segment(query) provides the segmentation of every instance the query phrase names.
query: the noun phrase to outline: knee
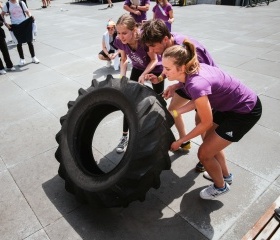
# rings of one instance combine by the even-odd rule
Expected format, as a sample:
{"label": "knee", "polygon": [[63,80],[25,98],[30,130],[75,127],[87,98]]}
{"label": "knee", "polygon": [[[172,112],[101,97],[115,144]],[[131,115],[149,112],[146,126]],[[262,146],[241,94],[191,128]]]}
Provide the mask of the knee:
{"label": "knee", "polygon": [[209,157],[205,150],[204,149],[200,147],[198,151],[197,156],[200,162],[203,164],[208,161]]}

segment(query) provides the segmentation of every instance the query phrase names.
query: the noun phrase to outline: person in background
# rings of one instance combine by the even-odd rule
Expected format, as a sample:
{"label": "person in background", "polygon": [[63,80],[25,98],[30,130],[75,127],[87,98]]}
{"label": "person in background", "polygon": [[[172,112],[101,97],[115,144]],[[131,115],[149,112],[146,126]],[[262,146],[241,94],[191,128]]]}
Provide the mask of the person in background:
{"label": "person in background", "polygon": [[178,81],[178,83],[170,86],[165,90],[163,95],[165,99],[172,97],[176,89],[182,89],[182,92],[192,100],[180,107],[172,110],[171,113],[175,119],[182,114],[196,109],[201,121],[187,134],[171,144],[171,150],[176,151],[182,143],[190,140],[202,134],[205,134],[203,141],[198,150],[198,158],[208,172],[204,172],[203,176],[214,183],[201,191],[199,196],[203,199],[212,200],[228,192],[233,179],[233,177],[228,168],[225,155],[223,150],[234,142],[238,142],[258,121],[262,114],[262,107],[261,102],[256,93],[246,86],[236,78],[231,76],[219,68],[198,62],[196,47],[188,41],[184,40],[183,45],[170,47],[165,50],[162,58],[163,72],[167,77],[169,81]]}
{"label": "person in background", "polygon": [[171,4],[167,1],[169,0],[156,0],[156,5],[154,6],[152,10],[153,12],[153,19],[162,19],[165,23],[169,31],[171,32],[171,25],[174,21],[173,9]]}
{"label": "person in background", "polygon": [[114,67],[116,71],[117,69],[118,71],[120,62],[119,57],[119,51],[114,47],[113,43],[117,35],[116,29],[115,22],[109,20],[107,24],[107,31],[103,34],[102,41],[102,50],[98,55],[99,59],[107,61],[107,65],[105,66],[110,67],[112,62],[113,60],[114,62]]}
{"label": "person in background", "polygon": [[[149,47],[150,51],[160,55],[169,47],[176,45],[182,45],[183,41],[187,39],[195,45],[198,57],[199,62],[207,64],[212,66],[216,66],[213,59],[210,54],[204,46],[196,40],[190,37],[181,34],[170,32],[164,22],[160,19],[155,19],[146,22],[142,27],[141,38],[142,43]],[[174,95],[171,100],[170,104],[168,108],[170,110],[176,109],[186,104],[190,99],[183,93],[182,89],[177,89]],[[175,125],[178,131],[179,136],[182,137],[186,135],[185,124],[181,115],[174,119],[175,121]],[[145,77],[155,84],[158,82],[157,77],[152,75],[153,74],[149,74]],[[181,149],[188,151],[191,147],[190,141],[182,143]],[[195,169],[199,172],[204,172],[205,170],[203,165],[199,162]],[[196,124],[198,124],[200,120],[198,115],[196,113],[195,118]],[[165,76],[163,73],[160,75]],[[203,140],[203,134],[202,137]]]}
{"label": "person in background", "polygon": [[108,7],[106,8],[112,8],[113,6],[112,0],[108,0]]}
{"label": "person in background", "polygon": [[[19,66],[26,64],[22,47],[22,43],[27,43],[29,48],[30,53],[32,58],[32,62],[37,64],[40,62],[37,57],[36,59],[35,52],[33,43],[33,27],[34,17],[32,17],[30,12],[23,1],[14,0],[10,0],[3,6],[2,10],[1,15],[4,20],[5,25],[9,30],[13,32],[17,40],[17,49],[20,57]],[[11,24],[6,23],[4,18],[6,13],[9,13],[11,21]],[[28,18],[25,17],[28,16]]]}
{"label": "person in background", "polygon": [[42,4],[43,4],[42,8],[47,8],[47,0],[42,0]]}
{"label": "person in background", "polygon": [[149,9],[150,4],[150,0],[125,0],[123,8],[130,13],[133,18],[134,18],[138,25],[139,26],[145,21],[147,20],[147,12]]}
{"label": "person in background", "polygon": [[[128,56],[131,61],[132,67],[130,78],[130,80],[138,82],[144,85],[145,79],[145,75],[151,72],[153,75],[158,76],[162,81],[158,84],[153,84],[153,89],[158,95],[162,95],[164,88],[164,84],[163,77],[159,75],[161,74],[162,70],[161,62],[159,62],[156,54],[149,51],[148,47],[142,44],[139,38],[139,29],[135,20],[132,16],[128,14],[123,14],[118,20],[116,26],[118,35],[113,44],[119,49],[121,56],[120,73],[121,77],[126,76]],[[119,144],[116,149],[117,153],[123,153],[128,143],[128,124],[124,116],[123,125],[123,135],[121,139]]]}
{"label": "person in background", "polygon": [[[6,41],[6,37],[5,32],[2,28],[4,21],[1,15],[0,16],[0,49],[2,53],[4,61],[5,61],[6,65],[8,71],[14,71],[16,70],[13,65],[12,61],[11,61],[8,49]],[[0,75],[5,74],[6,74],[6,72],[2,61],[0,57]],[[2,10],[2,5],[0,1],[0,7]]]}

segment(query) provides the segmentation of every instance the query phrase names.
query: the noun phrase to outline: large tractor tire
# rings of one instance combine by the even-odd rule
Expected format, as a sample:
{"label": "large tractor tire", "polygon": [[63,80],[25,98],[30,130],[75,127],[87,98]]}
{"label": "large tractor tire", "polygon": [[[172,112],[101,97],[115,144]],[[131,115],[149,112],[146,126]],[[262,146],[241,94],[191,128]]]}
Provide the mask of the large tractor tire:
{"label": "large tractor tire", "polygon": [[[99,83],[96,79],[92,80],[92,86],[85,90],[80,88],[77,100],[68,102],[68,113],[60,119],[62,127],[60,131],[56,134],[56,139],[59,146],[55,154],[56,158],[60,164],[58,172],[61,177],[65,180],[65,187],[67,191],[75,195],[77,199],[83,202],[95,204],[99,203],[106,207],[126,207],[133,201],[137,200],[144,201],[146,193],[151,187],[156,188],[160,187],[160,173],[164,170],[170,169],[171,163],[168,152],[171,144],[174,140],[174,136],[170,128],[174,123],[173,118],[167,110],[165,101],[150,88],[129,80],[124,77],[121,79],[115,79],[109,74],[105,80]],[[109,114],[120,110],[125,114],[129,127],[129,142],[126,150],[121,160],[114,169],[108,172],[102,171],[96,163],[92,150],[92,141],[97,127],[102,120]]]}

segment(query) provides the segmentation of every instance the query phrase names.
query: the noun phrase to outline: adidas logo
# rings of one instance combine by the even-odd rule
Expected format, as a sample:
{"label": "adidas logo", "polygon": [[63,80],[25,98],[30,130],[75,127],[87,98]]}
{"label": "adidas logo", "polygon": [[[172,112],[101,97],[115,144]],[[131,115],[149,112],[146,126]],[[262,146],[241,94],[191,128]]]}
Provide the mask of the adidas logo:
{"label": "adidas logo", "polygon": [[233,137],[233,132],[231,130],[230,132],[226,132],[225,134],[231,137]]}

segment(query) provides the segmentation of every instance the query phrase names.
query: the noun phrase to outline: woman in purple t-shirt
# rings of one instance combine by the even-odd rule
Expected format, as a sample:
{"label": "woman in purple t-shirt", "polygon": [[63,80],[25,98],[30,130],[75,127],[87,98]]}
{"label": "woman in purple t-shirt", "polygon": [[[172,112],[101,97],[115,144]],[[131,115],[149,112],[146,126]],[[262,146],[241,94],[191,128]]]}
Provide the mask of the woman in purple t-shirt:
{"label": "woman in purple t-shirt", "polygon": [[147,12],[149,9],[150,4],[150,0],[125,0],[124,3],[124,7],[123,5],[124,10],[128,11],[133,18],[134,18],[136,22],[140,25],[145,21],[147,20]]}
{"label": "woman in purple t-shirt", "polygon": [[174,118],[186,112],[196,109],[201,121],[188,133],[183,137],[172,143],[171,150],[177,150],[183,142],[188,141],[205,132],[205,137],[198,151],[198,158],[207,171],[202,175],[207,179],[215,183],[199,192],[202,199],[213,199],[229,191],[229,186],[232,182],[232,175],[228,169],[225,156],[223,150],[233,142],[238,142],[257,122],[260,118],[262,113],[262,108],[260,100],[256,94],[237,79],[229,75],[220,69],[216,67],[201,63],[199,63],[194,45],[189,42],[184,42],[184,46],[174,46],[167,48],[163,54],[162,64],[164,68],[163,72],[170,81],[178,80],[178,83],[167,88],[164,93],[165,98],[172,97],[176,89],[183,87],[183,91],[191,100],[185,105],[171,112]]}
{"label": "woman in purple t-shirt", "polygon": [[[132,63],[132,68],[131,72],[130,79],[131,80],[144,84],[145,80],[145,74],[152,73],[158,77],[162,71],[162,67],[161,62],[158,62],[157,54],[149,52],[149,48],[141,43],[139,39],[139,30],[136,22],[132,16],[128,14],[123,14],[118,20],[116,24],[117,34],[118,34],[114,42],[114,46],[118,49],[121,56],[120,69],[120,73],[121,77],[126,75],[128,56]],[[124,118],[123,129],[123,136],[119,144],[116,149],[117,153],[122,153],[127,145],[128,141],[128,125],[126,120]],[[164,80],[160,84],[152,84],[154,90],[157,94],[162,95],[164,88]]]}
{"label": "woman in purple t-shirt", "polygon": [[156,4],[153,8],[152,10],[153,12],[153,19],[160,19],[164,21],[166,26],[171,33],[171,25],[174,21],[173,9],[171,4],[167,1],[169,0],[156,0]]}

